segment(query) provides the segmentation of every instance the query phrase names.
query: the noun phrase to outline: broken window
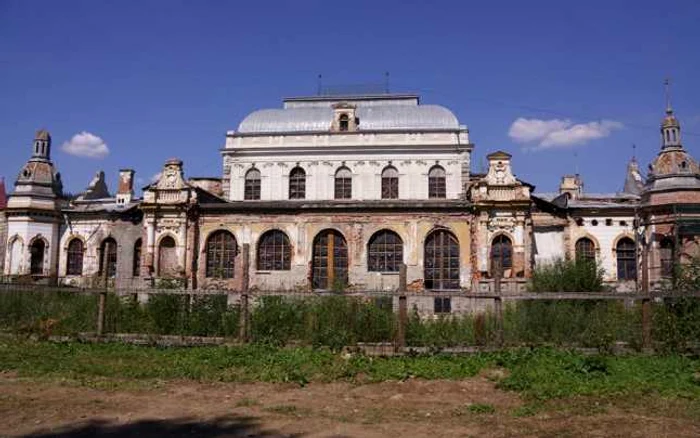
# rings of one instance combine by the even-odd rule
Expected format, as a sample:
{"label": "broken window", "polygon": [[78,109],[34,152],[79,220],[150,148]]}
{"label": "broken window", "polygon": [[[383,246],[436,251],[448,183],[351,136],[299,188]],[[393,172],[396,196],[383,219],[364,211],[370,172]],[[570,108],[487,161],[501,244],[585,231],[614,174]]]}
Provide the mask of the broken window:
{"label": "broken window", "polygon": [[335,230],[324,230],[315,237],[313,244],[312,275],[312,287],[315,289],[325,289],[342,290],[348,284],[348,253],[346,241],[342,234]]}
{"label": "broken window", "polygon": [[287,235],[281,231],[277,230],[271,230],[262,235],[258,243],[257,262],[257,269],[274,271],[291,269],[291,247]]}
{"label": "broken window", "polygon": [[83,264],[84,246],[82,241],[78,238],[74,238],[68,243],[67,254],[67,268],[66,275],[82,275],[83,268]]}
{"label": "broken window", "polygon": [[398,272],[400,267],[403,262],[403,243],[401,238],[395,232],[388,230],[381,230],[373,235],[369,240],[368,249],[368,271],[373,272]]}
{"label": "broken window", "polygon": [[512,268],[512,241],[506,236],[501,234],[495,237],[491,246],[491,277],[503,276],[503,270]]}
{"label": "broken window", "polygon": [[352,175],[350,170],[346,167],[342,167],[338,169],[335,175],[335,199],[352,199]]}
{"label": "broken window", "polygon": [[616,248],[618,280],[636,280],[637,276],[636,250],[634,241],[631,238],[625,237],[618,241]]}
{"label": "broken window", "polygon": [[425,242],[424,253],[424,284],[426,289],[439,290],[448,290],[459,289],[460,285],[460,273],[459,244],[457,239],[449,230],[440,229],[431,233],[427,238]]}
{"label": "broken window", "polygon": [[207,240],[206,247],[206,277],[215,278],[234,278],[234,262],[237,250],[236,242],[234,236],[228,231],[220,230],[211,234]]}
{"label": "broken window", "polygon": [[577,260],[581,260],[591,262],[595,262],[595,246],[592,240],[588,238],[584,237],[576,241],[575,248],[575,255]]}
{"label": "broken window", "polygon": [[399,195],[399,175],[397,169],[391,166],[385,168],[382,172],[381,177],[381,199],[398,199]]}
{"label": "broken window", "polygon": [[259,169],[251,169],[245,174],[244,193],[244,200],[259,200],[261,196],[261,175]]}
{"label": "broken window", "polygon": [[30,275],[43,275],[44,271],[45,242],[41,238],[37,238],[32,244],[30,248]]}
{"label": "broken window", "polygon": [[444,169],[440,166],[433,166],[430,170],[428,175],[429,191],[429,198],[446,198],[446,174]]}
{"label": "broken window", "polygon": [[305,199],[305,190],[306,174],[304,170],[300,167],[296,167],[290,172],[289,181],[289,199]]}
{"label": "broken window", "polygon": [[451,313],[451,297],[434,297],[434,313],[438,314],[447,313]]}
{"label": "broken window", "polygon": [[99,275],[106,273],[107,277],[115,277],[117,268],[117,243],[113,237],[109,237],[102,241],[100,248]]}

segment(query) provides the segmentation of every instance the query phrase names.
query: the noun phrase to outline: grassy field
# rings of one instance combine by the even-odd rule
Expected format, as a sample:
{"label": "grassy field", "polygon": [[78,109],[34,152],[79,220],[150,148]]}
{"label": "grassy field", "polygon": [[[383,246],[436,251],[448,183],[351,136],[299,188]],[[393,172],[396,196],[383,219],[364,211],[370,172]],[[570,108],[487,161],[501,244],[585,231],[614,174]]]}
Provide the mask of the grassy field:
{"label": "grassy field", "polygon": [[474,376],[485,370],[503,370],[492,374],[498,388],[517,392],[530,399],[543,400],[577,396],[620,396],[631,397],[652,394],[666,397],[700,401],[700,359],[676,355],[662,356],[589,356],[569,351],[543,348],[506,350],[501,352],[475,354],[466,356],[428,355],[378,358],[332,352],[326,349],[300,348],[280,348],[267,346],[164,348],[111,344],[58,343],[4,340],[0,344],[0,371],[16,373],[20,376],[78,380],[113,379],[163,380],[182,379],[223,382],[291,382],[302,385],[312,382],[365,382],[400,381],[414,378],[459,380]]}

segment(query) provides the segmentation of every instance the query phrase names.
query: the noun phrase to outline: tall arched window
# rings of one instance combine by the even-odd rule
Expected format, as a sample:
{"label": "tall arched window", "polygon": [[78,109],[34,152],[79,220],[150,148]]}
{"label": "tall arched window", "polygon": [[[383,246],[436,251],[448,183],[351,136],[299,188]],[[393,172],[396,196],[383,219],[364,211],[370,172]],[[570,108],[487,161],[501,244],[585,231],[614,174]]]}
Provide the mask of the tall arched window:
{"label": "tall arched window", "polygon": [[237,250],[237,246],[234,236],[228,231],[220,230],[211,234],[207,240],[206,247],[206,277],[215,278],[234,278],[234,262]]}
{"label": "tall arched window", "polygon": [[21,238],[17,237],[11,242],[10,253],[9,252],[10,258],[9,262],[10,270],[10,274],[15,275],[20,274],[22,263],[21,263],[23,256],[23,242]]}
{"label": "tall arched window", "polygon": [[343,235],[339,231],[327,229],[322,231],[314,238],[312,258],[312,287],[315,289],[331,289],[344,288],[348,283],[348,252],[347,243]]}
{"label": "tall arched window", "polygon": [[45,243],[42,238],[37,238],[30,247],[30,275],[43,275],[44,271]]}
{"label": "tall arched window", "polygon": [[431,168],[428,175],[428,180],[429,198],[446,198],[446,174],[444,169],[440,166],[435,165]]}
{"label": "tall arched window", "polygon": [[286,234],[279,230],[270,230],[261,236],[258,243],[257,256],[257,270],[264,270],[275,271],[284,270],[291,270],[291,246],[288,238]]}
{"label": "tall arched window", "polygon": [[108,277],[115,277],[117,270],[117,243],[114,238],[108,237],[101,242],[99,257],[100,257],[99,264],[99,275],[102,275],[106,268],[106,273]]}
{"label": "tall arched window", "polygon": [[400,267],[403,262],[403,242],[399,235],[392,231],[388,230],[381,230],[376,233],[370,238],[368,246],[368,271],[373,272],[398,272]]}
{"label": "tall arched window", "polygon": [[305,199],[305,190],[306,174],[304,170],[300,167],[296,167],[291,170],[289,177],[289,199]]}
{"label": "tall arched window", "polygon": [[631,238],[625,237],[618,241],[616,248],[617,266],[618,280],[636,280],[637,276],[637,268],[635,242]]}
{"label": "tall arched window", "polygon": [[399,175],[397,169],[391,166],[385,168],[382,172],[381,177],[381,199],[398,199],[399,195]]}
{"label": "tall arched window", "polygon": [[172,236],[165,236],[160,241],[158,253],[158,276],[161,277],[171,278],[179,276],[176,250],[176,243]]}
{"label": "tall arched window", "polygon": [[595,253],[595,246],[592,240],[588,238],[584,237],[577,240],[575,246],[575,254],[576,260],[580,260],[590,262],[595,262],[596,258]]}
{"label": "tall arched window", "polygon": [[674,270],[674,244],[672,239],[668,237],[664,237],[660,244],[660,254],[661,276],[666,277],[672,277]]}
{"label": "tall arched window", "polygon": [[83,267],[84,246],[82,241],[77,238],[73,238],[69,243],[67,249],[67,266],[66,275],[82,275]]}
{"label": "tall arched window", "polygon": [[142,254],[142,239],[140,238],[136,240],[134,246],[132,266],[132,276],[136,277],[140,277],[141,258]]}
{"label": "tall arched window", "polygon": [[244,193],[244,200],[259,200],[261,196],[261,175],[258,169],[253,168],[248,171],[245,176]]}
{"label": "tall arched window", "polygon": [[504,235],[498,235],[493,239],[491,247],[490,258],[491,263],[490,268],[491,268],[490,272],[492,277],[503,276],[503,271],[512,268],[512,244],[511,239]]}
{"label": "tall arched window", "polygon": [[352,199],[352,175],[350,170],[346,167],[341,167],[336,171],[335,178],[335,199]]}
{"label": "tall arched window", "polygon": [[426,239],[424,250],[424,284],[426,289],[441,290],[448,290],[459,289],[460,285],[460,275],[459,244],[457,238],[450,232],[444,229],[440,229],[432,232]]}

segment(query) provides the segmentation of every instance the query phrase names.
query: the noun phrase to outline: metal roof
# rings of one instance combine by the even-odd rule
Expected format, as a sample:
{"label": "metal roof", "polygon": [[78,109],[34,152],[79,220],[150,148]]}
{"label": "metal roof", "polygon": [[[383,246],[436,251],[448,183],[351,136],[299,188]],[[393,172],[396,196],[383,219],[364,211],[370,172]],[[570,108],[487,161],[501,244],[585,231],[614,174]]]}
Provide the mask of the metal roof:
{"label": "metal roof", "polygon": [[[359,131],[402,130],[416,131],[431,130],[459,130],[460,126],[456,117],[450,110],[438,105],[407,105],[363,106],[359,104],[356,110],[356,117],[360,118]],[[332,123],[334,111],[331,107],[296,107],[281,109],[267,109],[256,111],[247,116],[240,124],[237,133],[246,134],[307,132],[329,132]]]}

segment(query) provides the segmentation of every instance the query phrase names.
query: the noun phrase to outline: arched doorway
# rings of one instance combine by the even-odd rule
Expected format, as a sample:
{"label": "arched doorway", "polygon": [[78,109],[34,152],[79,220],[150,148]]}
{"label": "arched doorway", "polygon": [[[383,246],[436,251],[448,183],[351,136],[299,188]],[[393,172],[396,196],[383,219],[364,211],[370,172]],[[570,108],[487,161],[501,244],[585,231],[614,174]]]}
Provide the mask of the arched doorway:
{"label": "arched doorway", "polygon": [[161,239],[159,246],[158,263],[158,276],[162,278],[164,277],[171,278],[177,277],[178,274],[177,263],[176,244],[174,239],[170,236],[166,236]]}
{"label": "arched doorway", "polygon": [[450,290],[459,289],[460,283],[459,243],[456,237],[448,230],[440,229],[431,233],[426,239],[424,247],[424,285],[426,289],[439,290]]}
{"label": "arched doorway", "polygon": [[315,289],[342,289],[348,284],[348,252],[346,240],[341,233],[335,230],[322,230],[315,238],[313,244],[312,275],[312,287]]}
{"label": "arched doorway", "polygon": [[30,249],[30,275],[43,275],[44,271],[45,243],[42,239],[38,238],[31,244]]}

